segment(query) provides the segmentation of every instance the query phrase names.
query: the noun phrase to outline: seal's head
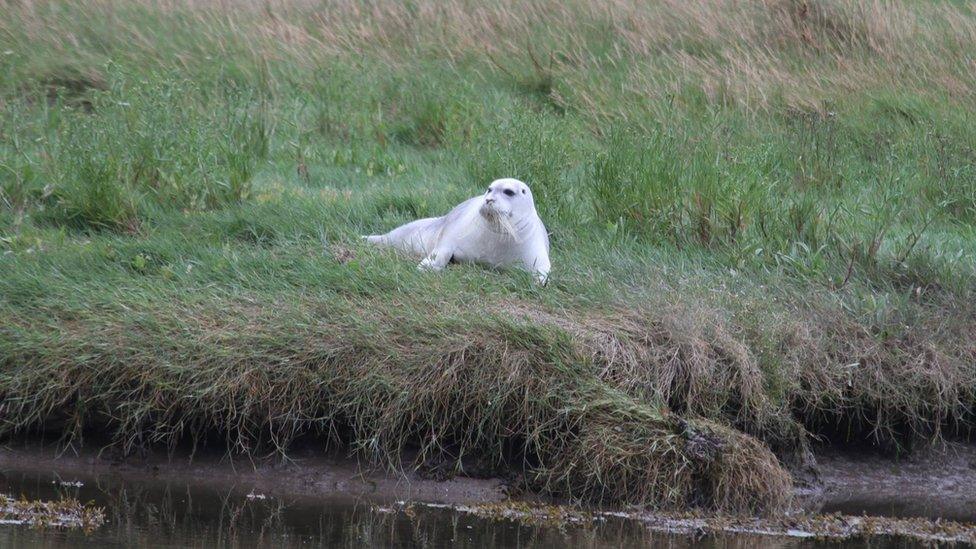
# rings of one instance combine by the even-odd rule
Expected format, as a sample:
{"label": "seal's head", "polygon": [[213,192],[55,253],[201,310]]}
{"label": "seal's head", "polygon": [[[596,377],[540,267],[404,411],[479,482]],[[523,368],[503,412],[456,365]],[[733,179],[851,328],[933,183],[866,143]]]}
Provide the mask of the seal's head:
{"label": "seal's head", "polygon": [[519,180],[511,178],[504,178],[493,181],[489,186],[483,198],[483,203],[479,211],[481,215],[490,221],[497,222],[504,220],[519,220],[534,212],[534,203],[531,191],[525,183]]}

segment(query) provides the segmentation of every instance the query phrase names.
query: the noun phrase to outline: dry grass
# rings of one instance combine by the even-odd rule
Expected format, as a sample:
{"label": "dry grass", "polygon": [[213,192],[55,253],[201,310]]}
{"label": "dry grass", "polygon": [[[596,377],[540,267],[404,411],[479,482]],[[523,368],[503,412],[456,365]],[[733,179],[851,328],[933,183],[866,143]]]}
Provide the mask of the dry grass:
{"label": "dry grass", "polygon": [[[351,447],[374,463],[398,469],[448,455],[458,466],[473,457],[501,470],[524,470],[529,487],[578,500],[641,504],[669,508],[696,506],[740,512],[763,512],[781,508],[789,499],[791,479],[765,445],[737,431],[703,419],[687,420],[602,383],[599,370],[559,328],[504,316],[473,317],[469,311],[440,309],[435,319],[413,316],[428,304],[401,302],[395,315],[388,304],[306,305],[299,308],[228,306],[217,316],[212,309],[181,309],[176,316],[159,311],[139,318],[116,317],[72,323],[69,332],[52,332],[30,319],[20,318],[3,331],[4,432],[55,429],[69,434],[65,444],[80,443],[87,430],[111,431],[124,451],[220,434],[233,451],[252,452],[263,448],[284,451],[295,437],[310,433]],[[416,451],[417,463],[401,463],[408,450]],[[42,346],[35,338],[58,338],[59,344]]]}
{"label": "dry grass", "polygon": [[0,519],[5,525],[14,524],[29,525],[34,528],[79,528],[88,532],[96,529],[105,523],[106,518],[104,509],[95,507],[89,504],[83,504],[72,498],[63,498],[57,501],[49,501],[16,499],[0,494]]}
{"label": "dry grass", "polygon": [[[951,437],[970,432],[976,399],[976,372],[971,359],[976,355],[972,311],[964,306],[947,319],[945,309],[928,309],[904,333],[881,335],[826,306],[777,318],[763,303],[754,304],[762,310],[746,311],[738,321],[720,315],[705,302],[690,306],[685,298],[673,303],[648,304],[648,308],[629,306],[610,313],[557,315],[512,304],[505,307],[506,314],[540,325],[557,326],[571,335],[583,354],[599,368],[600,378],[637,399],[680,414],[717,419],[760,438],[791,464],[800,465],[809,460],[807,443],[812,432],[828,435],[837,443],[854,442],[865,435],[878,444],[894,447],[939,439],[945,429]],[[762,325],[756,330],[747,320],[753,313]]]}
{"label": "dry grass", "polygon": [[[463,0],[413,2],[334,0],[325,3],[272,1],[259,4],[234,0],[120,4],[111,0],[85,0],[85,17],[108,20],[120,33],[113,40],[133,53],[154,55],[164,64],[187,66],[199,63],[194,50],[217,56],[245,52],[261,63],[318,66],[332,57],[369,53],[397,65],[429,54],[459,62],[469,59],[492,60],[499,78],[514,74],[497,68],[523,68],[529,73],[543,71],[558,77],[559,87],[550,93],[584,106],[592,117],[628,114],[605,110],[625,96],[630,103],[683,95],[689,87],[699,89],[709,101],[763,110],[773,106],[826,113],[830,102],[843,96],[894,85],[904,91],[971,104],[976,83],[970,52],[976,35],[976,21],[965,7],[949,3],[840,0],[732,0],[636,2],[627,0],[600,3],[503,1],[485,4]],[[9,8],[10,32],[69,59],[87,56],[86,39],[76,28],[53,28],[49,2],[24,1]],[[183,52],[160,52],[157,30],[140,27],[136,14],[153,9],[176,24],[208,29],[209,37],[195,37]],[[592,75],[618,71],[626,67],[628,75],[618,88]]]}

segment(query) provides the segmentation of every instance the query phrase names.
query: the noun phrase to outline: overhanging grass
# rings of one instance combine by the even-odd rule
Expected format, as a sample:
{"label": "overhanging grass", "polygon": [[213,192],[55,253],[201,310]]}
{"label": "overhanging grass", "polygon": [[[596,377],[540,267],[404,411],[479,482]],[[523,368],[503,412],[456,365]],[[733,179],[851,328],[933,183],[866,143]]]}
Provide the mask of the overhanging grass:
{"label": "overhanging grass", "polygon": [[[232,450],[251,451],[265,447],[284,452],[293,438],[306,433],[352,446],[382,465],[398,466],[405,449],[418,446],[421,457],[447,452],[461,459],[474,455],[499,467],[520,467],[511,454],[522,457],[530,485],[557,494],[594,501],[626,502],[674,507],[696,504],[731,510],[769,510],[787,501],[789,478],[767,448],[742,434],[706,420],[685,421],[646,400],[637,400],[600,379],[600,369],[559,326],[528,322],[500,311],[486,315],[470,308],[423,296],[391,304],[373,300],[282,295],[278,304],[260,304],[248,296],[212,295],[195,303],[178,303],[166,292],[131,288],[126,299],[103,308],[90,303],[80,309],[27,318],[12,315],[2,334],[5,431],[56,429],[80,443],[85,432],[108,430],[126,450],[149,444],[172,444],[217,430]],[[70,318],[79,328],[67,339],[55,325]],[[143,307],[159,299],[169,304],[163,309]]]}

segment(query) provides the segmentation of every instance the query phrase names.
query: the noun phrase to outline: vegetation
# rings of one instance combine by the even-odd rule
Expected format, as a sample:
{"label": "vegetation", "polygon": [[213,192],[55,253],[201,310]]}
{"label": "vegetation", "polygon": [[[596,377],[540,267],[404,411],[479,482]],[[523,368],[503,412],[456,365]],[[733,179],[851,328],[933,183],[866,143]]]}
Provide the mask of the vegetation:
{"label": "vegetation", "polygon": [[[5,4],[0,40],[0,434],[55,432],[77,445],[87,432],[106,432],[127,452],[149,445],[221,440],[233,452],[283,451],[300,435],[345,446],[389,468],[447,459],[459,471],[476,455],[497,470],[521,472],[530,488],[580,500],[761,512],[786,504],[793,473],[810,464],[808,442],[863,443],[897,451],[946,436],[973,437],[976,400],[976,238],[975,13],[960,2],[817,0],[555,2],[386,1],[212,2],[26,1]],[[528,274],[460,266],[437,275],[416,272],[415,262],[361,245],[358,234],[383,231],[416,217],[439,215],[502,175],[528,181],[552,236],[554,267],[549,287],[539,289]]]}
{"label": "vegetation", "polygon": [[63,497],[56,501],[28,500],[24,498],[16,499],[0,494],[0,519],[5,524],[12,524],[29,525],[35,528],[79,528],[89,532],[104,524],[106,518],[104,509],[81,503],[77,499]]}

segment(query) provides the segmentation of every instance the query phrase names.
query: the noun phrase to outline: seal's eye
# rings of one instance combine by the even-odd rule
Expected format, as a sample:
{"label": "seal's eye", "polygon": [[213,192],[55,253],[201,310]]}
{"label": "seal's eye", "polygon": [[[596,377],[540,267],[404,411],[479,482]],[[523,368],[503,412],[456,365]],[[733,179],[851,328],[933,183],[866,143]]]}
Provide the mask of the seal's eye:
{"label": "seal's eye", "polygon": [[492,189],[489,187],[486,192],[486,193],[490,193]]}
{"label": "seal's eye", "polygon": [[505,191],[504,189],[504,194],[511,197],[515,195],[515,192],[510,189],[506,189]]}

